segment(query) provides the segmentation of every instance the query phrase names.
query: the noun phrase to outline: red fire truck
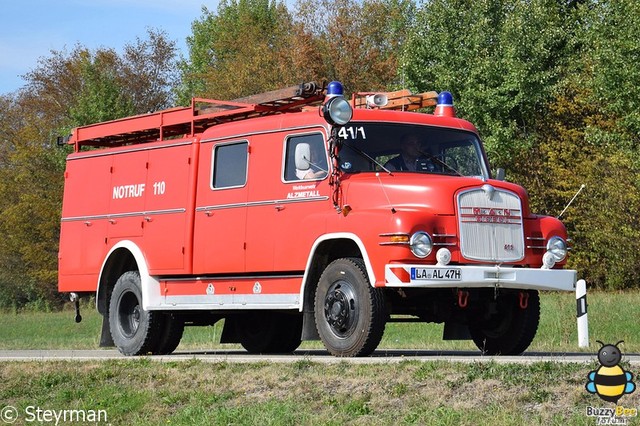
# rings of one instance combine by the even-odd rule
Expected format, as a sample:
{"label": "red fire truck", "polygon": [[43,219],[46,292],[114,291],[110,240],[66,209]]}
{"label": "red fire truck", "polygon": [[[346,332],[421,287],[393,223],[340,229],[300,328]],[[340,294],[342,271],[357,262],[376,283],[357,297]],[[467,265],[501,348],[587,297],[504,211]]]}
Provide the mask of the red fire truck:
{"label": "red fire truck", "polygon": [[[540,313],[539,290],[575,290],[576,271],[563,269],[567,250],[565,226],[555,218],[532,214],[524,188],[500,179],[493,179],[477,130],[471,123],[456,117],[449,92],[415,94],[405,91],[384,94],[364,93],[345,98],[340,83],[308,83],[235,101],[193,99],[192,105],[77,128],[65,142],[75,147],[67,159],[59,255],[59,290],[77,296],[94,294],[103,320],[101,346],[116,346],[124,355],[169,354],[178,346],[185,326],[211,325],[224,318],[221,343],[239,343],[251,353],[286,353],[294,351],[303,340],[321,339],[328,352],[337,356],[364,356],[376,350],[388,321],[444,322],[444,339],[471,339],[486,354],[519,354],[529,346],[537,331]],[[416,111],[435,105],[430,114]]]}

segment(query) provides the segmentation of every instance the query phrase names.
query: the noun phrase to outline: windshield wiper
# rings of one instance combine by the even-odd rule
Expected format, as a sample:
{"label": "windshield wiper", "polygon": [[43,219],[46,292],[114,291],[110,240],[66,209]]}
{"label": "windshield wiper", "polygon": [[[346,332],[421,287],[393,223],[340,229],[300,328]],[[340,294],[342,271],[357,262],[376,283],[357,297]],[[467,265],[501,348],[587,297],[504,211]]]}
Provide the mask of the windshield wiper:
{"label": "windshield wiper", "polygon": [[365,152],[349,144],[345,141],[343,145],[349,148],[358,154],[371,161],[381,168],[382,170],[386,172],[390,175],[393,175],[392,172],[374,158],[370,156]]}
{"label": "windshield wiper", "polygon": [[448,170],[459,176],[464,176],[460,172],[450,166],[445,162],[439,158],[431,154],[420,151],[418,151],[420,154],[426,157],[430,160],[434,161],[441,165]]}

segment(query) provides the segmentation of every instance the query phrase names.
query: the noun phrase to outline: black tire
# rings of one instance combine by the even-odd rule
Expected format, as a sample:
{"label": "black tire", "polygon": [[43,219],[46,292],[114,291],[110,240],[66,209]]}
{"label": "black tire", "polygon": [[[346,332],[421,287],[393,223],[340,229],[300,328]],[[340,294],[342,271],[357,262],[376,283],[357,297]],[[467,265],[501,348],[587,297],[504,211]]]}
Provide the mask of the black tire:
{"label": "black tire", "polygon": [[497,312],[488,319],[480,321],[475,321],[469,325],[469,331],[474,342],[484,355],[519,355],[527,349],[536,335],[540,316],[540,304],[538,291],[533,290],[526,291],[529,295],[526,309],[520,308],[519,293],[514,292],[502,295],[498,298]]}
{"label": "black tire", "polygon": [[142,306],[141,280],[138,271],[129,271],[120,276],[115,285],[111,297],[109,307],[109,322],[111,335],[114,343],[120,352],[125,355],[138,355],[154,353],[158,346],[161,333],[161,314],[150,311],[145,311]]}
{"label": "black tire", "polygon": [[302,316],[295,314],[287,314],[279,312],[249,312],[236,317],[236,323],[237,331],[241,345],[250,353],[259,354],[290,353],[296,350],[301,343],[302,321]]}
{"label": "black tire", "polygon": [[178,346],[184,333],[184,321],[179,317],[173,314],[164,314],[162,320],[161,334],[159,339],[157,348],[152,353],[158,355],[164,355],[171,354]]}
{"label": "black tire", "polygon": [[334,261],[328,265],[320,278],[316,291],[314,313],[317,330],[325,347],[332,355],[342,357],[353,357],[369,355],[376,349],[384,333],[387,317],[386,304],[384,293],[379,289],[372,287],[368,279],[363,261],[358,258],[342,258]]}

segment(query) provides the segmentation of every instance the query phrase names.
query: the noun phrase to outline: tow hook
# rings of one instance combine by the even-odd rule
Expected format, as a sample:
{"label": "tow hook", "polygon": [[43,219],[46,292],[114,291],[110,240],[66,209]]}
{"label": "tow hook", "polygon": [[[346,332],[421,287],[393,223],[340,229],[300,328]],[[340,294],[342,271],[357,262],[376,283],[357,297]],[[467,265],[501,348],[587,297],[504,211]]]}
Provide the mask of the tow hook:
{"label": "tow hook", "polygon": [[469,292],[465,290],[458,290],[458,306],[463,309],[467,307],[468,305]]}
{"label": "tow hook", "polygon": [[528,306],[528,303],[529,293],[522,291],[519,294],[519,306],[522,310],[526,310]]}
{"label": "tow hook", "polygon": [[71,293],[70,294],[70,301],[74,303],[75,311],[75,321],[76,323],[80,323],[82,321],[82,317],[80,313],[79,301],[79,297],[77,293],[73,292]]}

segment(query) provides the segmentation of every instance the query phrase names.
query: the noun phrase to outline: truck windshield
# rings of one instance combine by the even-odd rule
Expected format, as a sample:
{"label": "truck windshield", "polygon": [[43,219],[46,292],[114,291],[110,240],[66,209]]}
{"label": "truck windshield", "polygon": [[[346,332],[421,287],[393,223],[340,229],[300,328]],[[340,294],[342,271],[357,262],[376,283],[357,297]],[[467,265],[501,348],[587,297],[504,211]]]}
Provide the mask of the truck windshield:
{"label": "truck windshield", "polygon": [[489,177],[478,137],[473,133],[461,130],[427,126],[384,123],[351,123],[339,129],[338,135],[343,141],[339,156],[341,170],[348,173],[384,171],[441,174],[460,176]]}

